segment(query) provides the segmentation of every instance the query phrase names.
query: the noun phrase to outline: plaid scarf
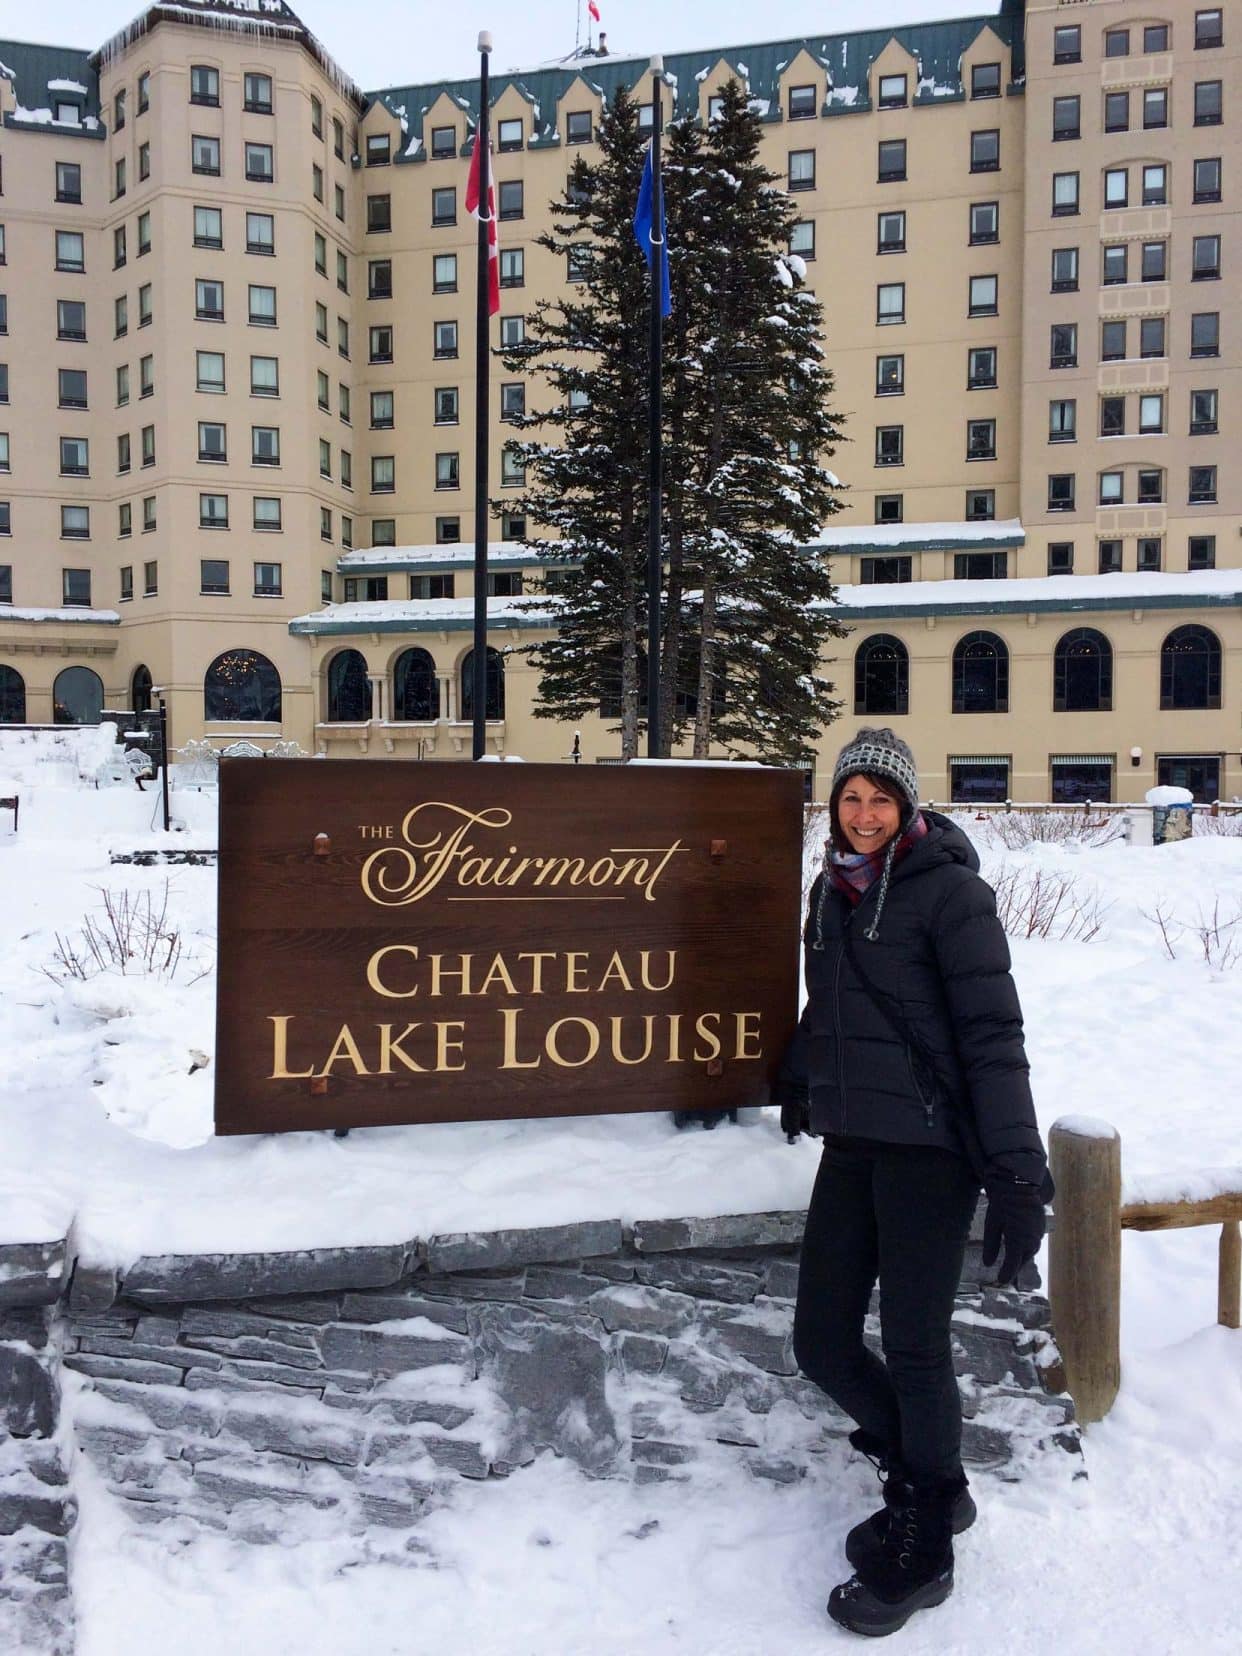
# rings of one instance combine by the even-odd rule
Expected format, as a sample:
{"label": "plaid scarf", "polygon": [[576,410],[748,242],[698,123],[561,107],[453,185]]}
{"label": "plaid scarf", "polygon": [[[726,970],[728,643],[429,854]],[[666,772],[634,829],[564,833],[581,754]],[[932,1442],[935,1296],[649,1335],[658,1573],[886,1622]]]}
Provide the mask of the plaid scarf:
{"label": "plaid scarf", "polygon": [[[839,853],[829,843],[825,849],[825,873],[827,881],[833,888],[842,892],[855,908],[873,884],[880,878],[890,848],[889,844],[872,853]],[[893,848],[892,867],[896,866],[930,830],[922,812],[917,812],[909,826],[897,839]]]}

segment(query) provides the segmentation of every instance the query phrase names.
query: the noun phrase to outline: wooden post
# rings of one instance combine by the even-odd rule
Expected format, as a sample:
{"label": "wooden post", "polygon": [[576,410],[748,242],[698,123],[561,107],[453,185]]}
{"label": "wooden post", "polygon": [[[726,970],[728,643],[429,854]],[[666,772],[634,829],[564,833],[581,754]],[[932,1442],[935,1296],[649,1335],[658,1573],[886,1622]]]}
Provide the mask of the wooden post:
{"label": "wooden post", "polygon": [[1242,1326],[1242,1226],[1236,1218],[1222,1224],[1219,1247],[1218,1303],[1218,1324],[1235,1330]]}
{"label": "wooden post", "polygon": [[1119,1135],[1108,1123],[1085,1117],[1071,1116],[1056,1121],[1049,1136],[1051,1172],[1056,1185],[1055,1223],[1049,1242],[1049,1290],[1054,1334],[1064,1362],[1068,1385],[1080,1423],[1087,1425],[1105,1418],[1117,1394],[1120,1382],[1120,1279],[1121,1249],[1120,1200],[1121,1149]]}

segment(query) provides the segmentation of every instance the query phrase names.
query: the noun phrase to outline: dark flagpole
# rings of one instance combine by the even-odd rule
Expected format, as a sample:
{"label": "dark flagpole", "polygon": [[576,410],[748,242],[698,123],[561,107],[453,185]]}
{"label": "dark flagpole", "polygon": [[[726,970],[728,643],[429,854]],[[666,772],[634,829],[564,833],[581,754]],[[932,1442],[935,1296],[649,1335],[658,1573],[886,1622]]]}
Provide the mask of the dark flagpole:
{"label": "dark flagpole", "polygon": [[663,60],[659,55],[651,57],[653,106],[651,145],[652,175],[652,223],[651,298],[649,348],[649,525],[647,581],[648,621],[648,758],[660,757],[660,602],[662,582],[661,510],[662,500],[662,257],[665,234],[661,180],[661,153]]}
{"label": "dark flagpole", "polygon": [[488,487],[489,431],[489,339],[490,177],[488,56],[493,46],[489,31],[481,31],[477,40],[480,54],[479,100],[475,142],[479,157],[479,200],[477,257],[476,354],[476,407],[474,592],[472,682],[473,712],[473,761],[484,758],[486,747]]}

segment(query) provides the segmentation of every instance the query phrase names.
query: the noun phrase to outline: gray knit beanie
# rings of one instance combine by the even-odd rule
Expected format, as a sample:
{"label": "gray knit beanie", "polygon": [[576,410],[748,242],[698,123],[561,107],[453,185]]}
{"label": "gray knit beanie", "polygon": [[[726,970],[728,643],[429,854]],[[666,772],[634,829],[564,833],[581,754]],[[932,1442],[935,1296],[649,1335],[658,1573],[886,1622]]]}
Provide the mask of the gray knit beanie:
{"label": "gray knit beanie", "polygon": [[881,776],[892,781],[909,806],[901,813],[907,822],[917,810],[919,801],[917,766],[912,750],[890,727],[863,727],[842,749],[834,767],[830,797],[833,802],[840,787],[851,776],[862,773]]}

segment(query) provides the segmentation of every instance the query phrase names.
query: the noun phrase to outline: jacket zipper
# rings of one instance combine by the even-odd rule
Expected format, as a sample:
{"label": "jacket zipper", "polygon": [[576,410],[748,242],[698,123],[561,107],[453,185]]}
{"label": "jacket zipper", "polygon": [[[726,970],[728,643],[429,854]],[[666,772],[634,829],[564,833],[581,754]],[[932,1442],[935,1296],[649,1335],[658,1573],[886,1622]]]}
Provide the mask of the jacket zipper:
{"label": "jacket zipper", "polygon": [[908,1067],[918,1098],[924,1109],[926,1127],[930,1130],[934,1127],[933,1105],[924,1095],[922,1085],[919,1079],[912,1051],[907,1043],[906,1050]]}
{"label": "jacket zipper", "polygon": [[841,969],[844,953],[844,942],[838,944],[834,973],[833,1000],[833,1017],[838,1073],[838,1083],[842,1107],[842,1134],[848,1131],[848,1108],[845,1081],[842,1032],[840,1014],[840,989]]}

